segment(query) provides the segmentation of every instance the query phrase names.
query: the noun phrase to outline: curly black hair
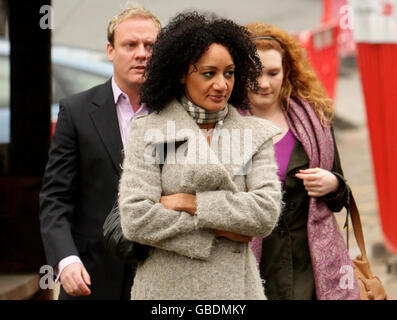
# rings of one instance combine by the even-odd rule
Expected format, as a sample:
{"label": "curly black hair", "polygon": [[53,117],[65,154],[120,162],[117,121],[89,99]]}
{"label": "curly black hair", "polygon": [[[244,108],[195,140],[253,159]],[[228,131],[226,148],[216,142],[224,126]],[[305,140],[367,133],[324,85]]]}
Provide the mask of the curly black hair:
{"label": "curly black hair", "polygon": [[145,73],[146,80],[141,89],[141,103],[145,103],[150,111],[160,111],[174,98],[179,99],[184,93],[184,87],[179,80],[186,74],[190,64],[195,64],[206,51],[211,44],[216,43],[225,46],[229,51],[234,61],[235,67],[235,82],[233,90],[228,102],[234,106],[244,109],[248,108],[249,104],[247,94],[249,85],[256,87],[258,78],[261,72],[261,63],[256,54],[256,47],[249,38],[249,33],[245,28],[228,19],[220,18],[213,14],[200,14],[194,11],[177,14],[168,25],[161,30],[154,45],[151,57],[148,62]]}

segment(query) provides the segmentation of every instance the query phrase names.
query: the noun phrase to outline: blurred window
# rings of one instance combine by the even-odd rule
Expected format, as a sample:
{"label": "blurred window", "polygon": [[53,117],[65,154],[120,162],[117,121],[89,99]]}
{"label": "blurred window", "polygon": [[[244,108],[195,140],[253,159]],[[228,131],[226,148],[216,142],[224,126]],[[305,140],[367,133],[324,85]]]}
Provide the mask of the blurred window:
{"label": "blurred window", "polygon": [[0,89],[1,87],[0,94],[0,108],[5,108],[9,106],[10,100],[10,71],[9,58],[4,56],[0,56]]}
{"label": "blurred window", "polygon": [[100,84],[106,81],[110,77],[106,76],[92,73],[64,66],[57,65],[53,65],[53,100],[57,103],[61,99],[65,97],[88,89],[92,87]]}

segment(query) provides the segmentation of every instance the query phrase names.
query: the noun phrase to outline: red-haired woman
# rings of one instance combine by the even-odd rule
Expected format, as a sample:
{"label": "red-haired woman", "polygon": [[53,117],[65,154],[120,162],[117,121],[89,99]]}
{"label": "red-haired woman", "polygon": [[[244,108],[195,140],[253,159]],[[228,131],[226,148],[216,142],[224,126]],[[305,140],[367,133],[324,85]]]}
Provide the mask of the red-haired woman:
{"label": "red-haired woman", "polygon": [[348,205],[350,190],[344,178],[332,130],[333,107],[332,100],[328,98],[323,87],[317,78],[298,41],[279,28],[261,23],[246,25],[257,48],[263,67],[262,74],[258,81],[258,87],[249,93],[250,111],[253,115],[270,120],[282,129],[282,134],[274,138],[276,158],[279,166],[279,177],[283,185],[283,198],[284,206],[278,225],[269,237],[263,239],[255,238],[251,244],[260,264],[261,277],[265,280],[266,296],[271,299],[359,299],[359,289],[345,244],[333,212],[337,212]]}

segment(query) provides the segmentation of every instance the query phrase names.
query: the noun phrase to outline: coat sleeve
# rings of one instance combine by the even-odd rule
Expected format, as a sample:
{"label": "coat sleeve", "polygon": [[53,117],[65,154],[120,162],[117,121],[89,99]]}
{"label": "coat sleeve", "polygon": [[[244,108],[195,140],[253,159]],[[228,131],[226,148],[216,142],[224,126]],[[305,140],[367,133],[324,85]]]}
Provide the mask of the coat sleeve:
{"label": "coat sleeve", "polygon": [[143,128],[137,124],[146,120],[143,118],[132,121],[129,142],[123,165],[123,170],[120,181],[119,192],[119,205],[122,231],[126,238],[139,243],[172,251],[194,258],[200,258],[204,259],[209,257],[213,241],[215,237],[212,231],[198,230],[197,217],[186,212],[166,209],[160,202],[162,191],[159,165],[145,161],[144,156],[145,147]]}
{"label": "coat sleeve", "polygon": [[151,245],[154,247],[169,251],[175,252],[193,259],[207,260],[210,256],[213,243],[214,239],[215,239],[214,232],[210,230],[197,230],[189,233],[179,234],[174,237],[157,242]]}
{"label": "coat sleeve", "polygon": [[[119,210],[116,204],[105,220],[103,227],[103,233],[105,248],[109,252],[126,263],[135,264],[140,261],[144,261],[147,257],[150,247],[137,242],[130,241],[123,235],[120,220]],[[194,231],[191,233],[183,234],[158,242],[152,244],[152,246],[166,250],[175,252],[192,258],[206,260],[210,255],[213,238],[213,233],[206,231]],[[203,245],[208,247],[202,250]]]}
{"label": "coat sleeve", "polygon": [[273,145],[271,138],[268,141],[263,144],[252,158],[252,165],[246,177],[247,192],[235,192],[222,190],[202,192],[196,194],[198,224],[198,228],[207,228],[227,231],[249,236],[265,237],[269,235],[277,223],[280,214],[281,202],[281,185],[277,176],[277,165],[275,161]]}
{"label": "coat sleeve", "polygon": [[61,101],[56,128],[51,143],[49,154],[49,159],[46,167],[42,186],[39,197],[40,199],[40,223],[41,233],[48,263],[54,267],[62,259],[71,255],[79,255],[72,237],[70,220],[72,220],[74,209],[74,198],[76,187],[76,177],[78,169],[76,136],[70,112],[65,101]]}

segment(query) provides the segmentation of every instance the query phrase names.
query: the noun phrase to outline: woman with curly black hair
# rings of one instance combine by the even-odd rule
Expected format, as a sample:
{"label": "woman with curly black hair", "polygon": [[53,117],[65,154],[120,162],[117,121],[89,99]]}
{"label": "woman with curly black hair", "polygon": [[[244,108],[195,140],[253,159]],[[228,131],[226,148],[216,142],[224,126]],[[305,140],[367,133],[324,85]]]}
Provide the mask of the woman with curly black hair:
{"label": "woman with curly black hair", "polygon": [[253,236],[267,237],[275,226],[280,212],[281,187],[277,175],[272,138],[280,131],[267,120],[256,118],[244,119],[233,106],[247,107],[247,87],[254,84],[260,70],[260,62],[244,28],[229,20],[192,13],[179,14],[159,34],[147,67],[146,81],[142,88],[141,100],[152,111],[150,115],[133,120],[120,183],[119,202],[122,231],[128,239],[151,247],[146,261],[139,263],[131,292],[131,299],[266,299],[255,258],[248,245]]}

